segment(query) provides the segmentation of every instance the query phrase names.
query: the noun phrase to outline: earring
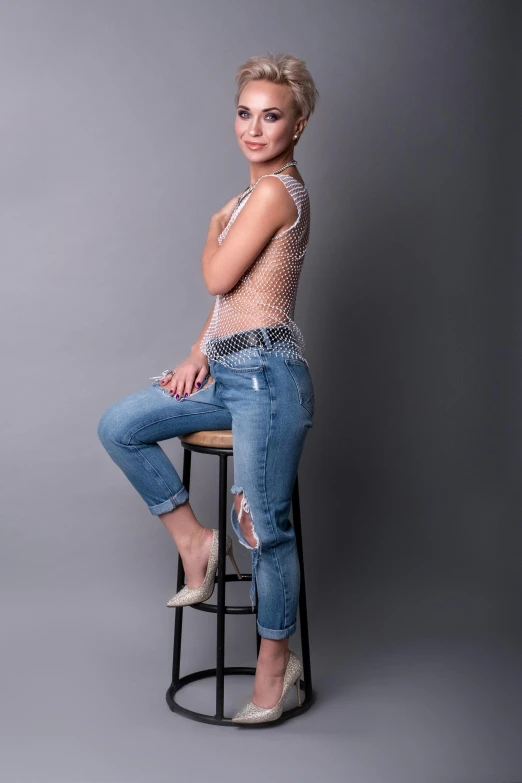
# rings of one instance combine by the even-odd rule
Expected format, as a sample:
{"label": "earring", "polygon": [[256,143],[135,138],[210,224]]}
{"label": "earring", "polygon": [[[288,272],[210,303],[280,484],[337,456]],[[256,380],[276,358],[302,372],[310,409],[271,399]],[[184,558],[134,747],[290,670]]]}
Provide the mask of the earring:
{"label": "earring", "polygon": [[296,133],[293,137],[294,139],[298,139],[299,137],[298,133],[297,135]]}

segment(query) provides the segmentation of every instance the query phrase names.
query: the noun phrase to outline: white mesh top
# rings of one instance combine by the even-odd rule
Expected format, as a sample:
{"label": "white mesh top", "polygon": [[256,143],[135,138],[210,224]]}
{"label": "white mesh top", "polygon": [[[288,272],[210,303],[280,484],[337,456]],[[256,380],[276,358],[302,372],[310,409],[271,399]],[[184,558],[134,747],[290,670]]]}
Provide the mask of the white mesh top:
{"label": "white mesh top", "polygon": [[[270,240],[263,250],[230,291],[217,295],[211,319],[200,344],[200,349],[209,359],[213,359],[227,366],[236,366],[246,361],[255,349],[250,330],[262,327],[269,327],[268,335],[276,354],[304,359],[305,341],[299,328],[293,320],[299,279],[309,239],[310,225],[310,208],[309,195],[306,187],[293,177],[286,174],[265,174],[255,184],[266,176],[277,176],[284,184],[296,204],[298,215],[293,225]],[[220,246],[234,221],[253,191],[234,210],[227,224],[218,238]]]}

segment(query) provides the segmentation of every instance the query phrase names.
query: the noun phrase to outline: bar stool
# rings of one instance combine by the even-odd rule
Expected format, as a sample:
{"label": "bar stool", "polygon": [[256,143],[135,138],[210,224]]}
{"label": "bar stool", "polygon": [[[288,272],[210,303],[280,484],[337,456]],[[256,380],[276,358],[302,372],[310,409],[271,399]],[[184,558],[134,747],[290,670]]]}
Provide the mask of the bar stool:
{"label": "bar stool", "polygon": [[[297,475],[293,488],[291,508],[292,523],[295,531],[301,577],[299,607],[301,646],[304,682],[300,683],[305,693],[301,704],[284,711],[278,720],[257,724],[239,724],[224,716],[224,675],[255,675],[255,667],[225,667],[225,614],[243,615],[255,613],[257,621],[257,589],[255,593],[255,606],[230,606],[225,603],[225,582],[240,581],[236,573],[226,575],[226,509],[228,493],[227,480],[227,460],[233,453],[232,430],[203,430],[178,437],[184,450],[183,463],[183,483],[189,494],[192,451],[219,456],[219,542],[217,580],[217,604],[205,602],[175,608],[172,680],[166,694],[167,703],[170,709],[186,718],[206,723],[237,727],[264,727],[295,717],[309,709],[316,698],[312,688],[304,570],[298,480]],[[217,614],[216,667],[198,671],[180,677],[180,669],[183,613],[184,609],[193,609]],[[209,677],[216,677],[216,709],[214,715],[206,714],[181,706],[174,698],[184,685]],[[181,556],[178,555],[177,580],[177,591],[183,588],[185,575]],[[256,646],[258,655],[261,642],[256,623]],[[252,581],[252,573],[242,574],[242,581]]]}

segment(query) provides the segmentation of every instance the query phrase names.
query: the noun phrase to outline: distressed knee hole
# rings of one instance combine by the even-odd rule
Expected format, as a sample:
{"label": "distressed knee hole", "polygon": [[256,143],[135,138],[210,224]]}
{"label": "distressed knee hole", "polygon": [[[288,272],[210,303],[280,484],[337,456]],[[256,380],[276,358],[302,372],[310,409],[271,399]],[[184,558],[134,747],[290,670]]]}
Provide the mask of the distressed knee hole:
{"label": "distressed knee hole", "polygon": [[252,549],[259,548],[260,543],[259,538],[255,529],[249,505],[242,488],[237,489],[233,489],[234,494],[239,495],[241,494],[241,498],[239,512],[236,507],[236,512],[238,517],[238,521],[240,525],[244,514],[249,516],[251,532],[256,542],[255,546],[250,545]]}

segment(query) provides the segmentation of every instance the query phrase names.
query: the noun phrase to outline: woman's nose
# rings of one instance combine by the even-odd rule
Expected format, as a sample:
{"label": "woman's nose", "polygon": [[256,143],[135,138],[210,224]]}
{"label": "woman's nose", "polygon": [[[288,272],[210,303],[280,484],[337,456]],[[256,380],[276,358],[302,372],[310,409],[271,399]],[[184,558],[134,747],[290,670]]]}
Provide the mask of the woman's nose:
{"label": "woman's nose", "polygon": [[254,121],[249,130],[249,134],[253,136],[261,135],[260,134],[259,127],[258,123]]}

